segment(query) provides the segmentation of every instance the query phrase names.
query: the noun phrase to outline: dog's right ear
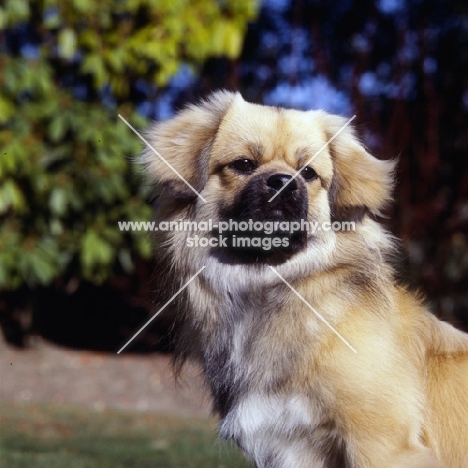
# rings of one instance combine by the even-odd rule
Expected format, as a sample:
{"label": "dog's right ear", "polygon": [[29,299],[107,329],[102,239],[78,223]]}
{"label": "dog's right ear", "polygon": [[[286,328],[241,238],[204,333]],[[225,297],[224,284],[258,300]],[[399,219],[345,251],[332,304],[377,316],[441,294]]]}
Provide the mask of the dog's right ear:
{"label": "dog's right ear", "polygon": [[392,160],[380,160],[369,154],[357,138],[353,129],[349,127],[345,128],[346,119],[333,115],[325,115],[325,119],[327,123],[327,136],[330,142],[329,149],[332,157],[334,168],[334,175],[330,192],[331,214],[333,221],[360,221],[366,213],[379,216],[386,204],[390,202],[394,183],[394,177],[396,161]]}
{"label": "dog's right ear", "polygon": [[163,197],[181,200],[189,200],[198,196],[183,179],[189,183],[198,193],[202,190],[208,178],[208,167],[211,148],[220,124],[236,95],[237,94],[225,91],[220,91],[212,94],[205,100],[198,104],[189,106],[181,111],[173,118],[167,121],[157,123],[147,131],[145,137],[152,147],[147,147],[143,152],[140,160],[145,166],[147,174],[157,185],[157,189]]}

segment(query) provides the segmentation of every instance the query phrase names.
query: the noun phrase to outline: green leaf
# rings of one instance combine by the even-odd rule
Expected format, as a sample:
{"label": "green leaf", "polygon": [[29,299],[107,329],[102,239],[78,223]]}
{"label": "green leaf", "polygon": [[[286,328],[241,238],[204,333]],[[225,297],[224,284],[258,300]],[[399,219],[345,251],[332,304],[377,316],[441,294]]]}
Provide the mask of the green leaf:
{"label": "green leaf", "polygon": [[49,129],[48,135],[52,142],[58,142],[63,139],[67,130],[67,122],[61,113],[50,122]]}
{"label": "green leaf", "polygon": [[53,264],[38,250],[30,255],[30,262],[31,272],[30,281],[34,284],[37,282],[43,285],[49,284],[55,276],[56,272]]}
{"label": "green leaf", "polygon": [[58,37],[58,48],[59,56],[66,59],[71,59],[74,55],[76,50],[77,41],[76,34],[74,30],[70,28],[67,28],[60,31]]}
{"label": "green leaf", "polygon": [[84,59],[81,66],[82,73],[89,73],[94,75],[96,88],[99,88],[106,83],[107,75],[104,68],[103,63],[102,57],[98,54],[88,54]]}
{"label": "green leaf", "polygon": [[12,102],[3,95],[0,92],[0,124],[3,124],[7,122],[13,115],[15,111],[15,108]]}
{"label": "green leaf", "polygon": [[[6,28],[8,18],[6,12],[4,8],[0,7],[0,29],[2,29]],[[1,277],[0,279],[0,285],[1,283]],[[1,274],[1,270],[0,272]]]}
{"label": "green leaf", "polygon": [[81,261],[84,266],[88,268],[100,264],[109,264],[113,259],[114,251],[111,245],[108,244],[105,240],[98,236],[99,235],[90,229],[83,237],[81,245]]}
{"label": "green leaf", "polygon": [[6,213],[8,209],[12,208],[19,212],[24,212],[27,208],[25,198],[20,188],[12,179],[6,180],[0,188],[0,214]]}
{"label": "green leaf", "polygon": [[228,57],[232,59],[239,57],[242,48],[243,40],[243,33],[239,27],[231,21],[225,22],[224,41],[224,48]]}
{"label": "green leaf", "polygon": [[93,0],[73,0],[72,2],[73,6],[77,11],[78,12],[85,13],[85,14],[90,12],[90,11],[94,10],[94,4]]}
{"label": "green leaf", "polygon": [[135,231],[133,235],[136,242],[136,248],[139,255],[143,258],[150,258],[152,254],[152,245],[148,233]]}
{"label": "green leaf", "polygon": [[30,13],[29,4],[28,0],[8,0],[4,3],[6,4],[5,11],[8,26],[14,26],[18,23],[28,19]]}
{"label": "green leaf", "polygon": [[67,207],[68,202],[67,201],[67,194],[66,190],[57,188],[52,191],[49,198],[49,206],[52,213],[58,216],[65,214]]}

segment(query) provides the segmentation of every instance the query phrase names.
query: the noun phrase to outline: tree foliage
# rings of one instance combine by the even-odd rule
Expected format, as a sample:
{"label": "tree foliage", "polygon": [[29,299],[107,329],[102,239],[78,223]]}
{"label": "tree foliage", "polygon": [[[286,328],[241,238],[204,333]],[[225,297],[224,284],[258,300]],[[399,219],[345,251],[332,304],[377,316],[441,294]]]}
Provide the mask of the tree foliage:
{"label": "tree foliage", "polygon": [[183,64],[196,69],[210,56],[238,57],[247,23],[256,13],[257,3],[252,0],[197,1],[175,0],[6,0],[0,7],[0,247],[0,289],[12,290],[21,286],[47,285],[57,278],[82,278],[99,283],[120,271],[131,272],[136,257],[149,258],[150,242],[141,232],[127,233],[118,231],[117,220],[148,220],[152,213],[146,201],[149,190],[130,160],[141,148],[139,140],[116,116],[121,113],[137,128],[143,128],[146,122],[135,110],[137,104],[148,97],[140,89],[149,89],[152,94],[164,87]]}

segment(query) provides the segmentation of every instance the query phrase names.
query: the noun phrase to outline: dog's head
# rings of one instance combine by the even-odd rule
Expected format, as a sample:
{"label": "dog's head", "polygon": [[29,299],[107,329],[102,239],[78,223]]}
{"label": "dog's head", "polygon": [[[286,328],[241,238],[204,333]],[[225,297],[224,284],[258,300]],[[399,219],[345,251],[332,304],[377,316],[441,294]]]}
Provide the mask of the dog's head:
{"label": "dog's head", "polygon": [[[171,120],[156,125],[148,134],[151,145],[159,154],[150,149],[145,150],[144,159],[149,173],[159,189],[159,208],[164,216],[179,217],[184,214],[195,220],[211,218],[217,226],[218,222],[232,222],[226,234],[229,238],[228,250],[231,255],[241,258],[249,255],[257,261],[261,258],[285,259],[307,248],[318,234],[304,231],[303,226],[294,232],[285,223],[315,222],[318,226],[336,221],[351,221],[360,222],[369,214],[377,215],[390,198],[394,163],[376,159],[363,148],[350,125],[345,127],[346,119],[320,111],[305,112],[258,105],[245,102],[239,94],[219,92],[200,104],[188,107]],[[265,239],[281,238],[280,244],[270,249],[233,245],[236,236]],[[230,228],[241,222],[247,223],[251,221],[246,230],[235,232]],[[259,223],[267,223],[271,230],[257,229]],[[219,234],[215,228],[211,235]]]}

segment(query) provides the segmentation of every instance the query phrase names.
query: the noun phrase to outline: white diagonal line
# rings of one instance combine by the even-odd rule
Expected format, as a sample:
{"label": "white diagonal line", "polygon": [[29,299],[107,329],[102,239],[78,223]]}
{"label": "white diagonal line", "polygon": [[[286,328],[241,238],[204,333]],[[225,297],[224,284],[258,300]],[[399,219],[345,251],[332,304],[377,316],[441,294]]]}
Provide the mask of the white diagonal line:
{"label": "white diagonal line", "polygon": [[179,289],[177,293],[175,294],[149,319],[145,325],[138,330],[135,334],[116,354],[119,354],[138,336],[159,314],[161,312],[188,286],[207,266],[203,266],[183,287]]}
{"label": "white diagonal line", "polygon": [[342,335],[333,328],[323,316],[319,313],[290,285],[288,281],[283,278],[276,270],[276,269],[271,266],[268,267],[290,288],[299,298],[304,303],[310,308],[323,323],[343,341],[354,353],[357,353],[356,349],[352,347],[348,341],[344,339]]}
{"label": "white diagonal line", "polygon": [[141,134],[122,116],[118,113],[118,117],[138,136],[157,156],[177,175],[196,195],[201,198],[202,201],[206,203],[207,201],[180,173],[164,158],[161,155]]}
{"label": "white diagonal line", "polygon": [[331,142],[347,127],[356,116],[357,115],[353,115],[333,136],[297,171],[281,188],[281,189],[274,194],[267,202],[270,202],[284,190],[288,184],[294,180],[302,171],[305,167],[309,165]]}

